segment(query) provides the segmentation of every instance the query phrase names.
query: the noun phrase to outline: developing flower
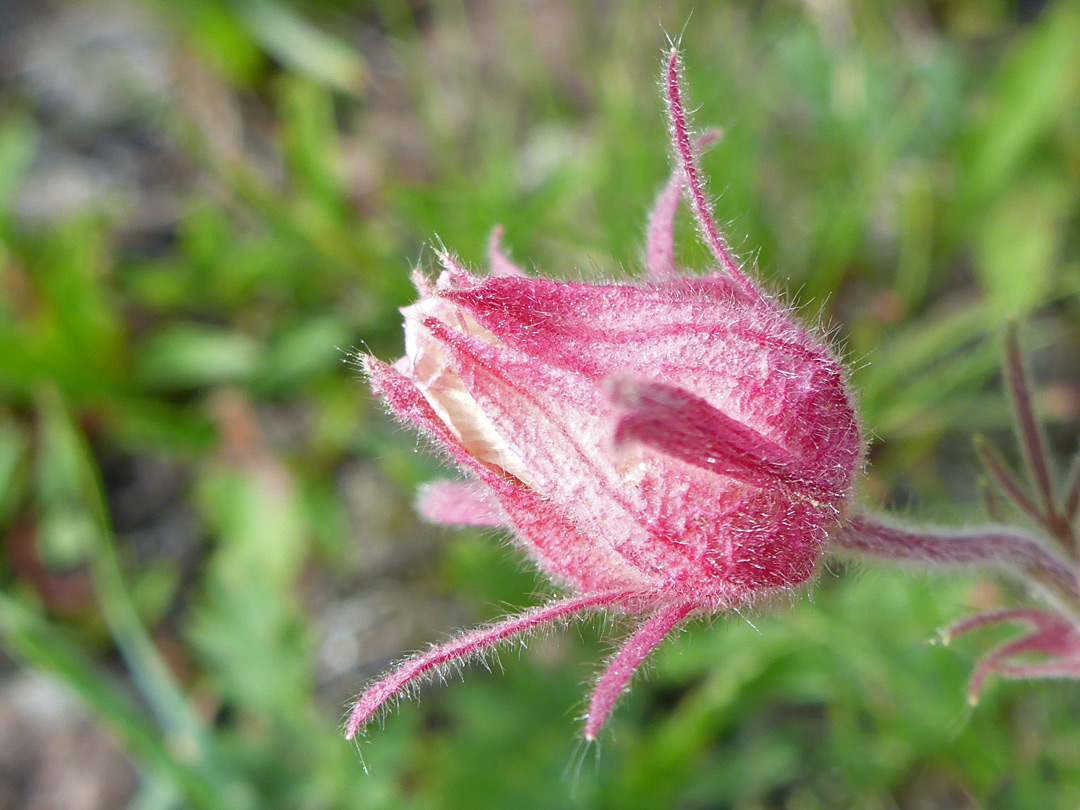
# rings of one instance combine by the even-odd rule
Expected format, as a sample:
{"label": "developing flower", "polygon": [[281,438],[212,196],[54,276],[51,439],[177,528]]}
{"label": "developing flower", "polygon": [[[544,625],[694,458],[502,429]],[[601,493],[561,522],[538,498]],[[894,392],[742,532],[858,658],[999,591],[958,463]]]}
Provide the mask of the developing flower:
{"label": "developing flower", "polygon": [[[419,301],[404,309],[406,355],[391,366],[366,356],[362,364],[373,386],[394,414],[434,440],[470,479],[465,483],[437,482],[422,493],[420,511],[435,522],[504,527],[542,571],[571,595],[454,639],[407,660],[368,688],[355,703],[345,731],[349,739],[390,699],[421,677],[536,627],[603,609],[635,618],[637,625],[596,683],[584,725],[585,738],[594,739],[636,668],[668,634],[692,617],[730,610],[808,581],[847,508],[864,449],[859,422],[848,391],[845,370],[822,337],[799,323],[785,305],[763,291],[738,265],[711,216],[695,153],[714,136],[691,140],[679,84],[679,58],[673,50],[663,77],[675,157],[675,169],[650,218],[646,249],[647,279],[637,283],[571,284],[527,276],[500,251],[497,230],[490,251],[491,275],[477,278],[446,253],[439,255],[444,269],[434,285],[418,275]],[[673,220],[681,195],[685,197],[717,266],[708,276],[686,276],[674,265]]]}

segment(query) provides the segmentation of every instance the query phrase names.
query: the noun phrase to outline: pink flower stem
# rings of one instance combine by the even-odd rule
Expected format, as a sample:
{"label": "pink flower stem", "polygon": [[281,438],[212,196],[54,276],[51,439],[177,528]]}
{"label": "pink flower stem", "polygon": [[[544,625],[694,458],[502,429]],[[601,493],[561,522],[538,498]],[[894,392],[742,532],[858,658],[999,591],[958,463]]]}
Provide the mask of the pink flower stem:
{"label": "pink flower stem", "polygon": [[623,592],[590,595],[561,600],[533,608],[494,624],[477,629],[411,658],[384,676],[367,689],[354,704],[346,724],[346,739],[353,739],[361,727],[384,704],[412,682],[430,672],[451,663],[483,652],[502,641],[540,626],[598,607],[608,607],[629,601],[631,594]]}
{"label": "pink flower stem", "polygon": [[1080,619],[1080,579],[1076,569],[1035,539],[1014,529],[994,526],[983,529],[951,532],[900,527],[888,524],[868,515],[856,515],[831,539],[835,548],[864,555],[904,562],[932,566],[965,567],[987,565],[1017,575],[1044,590],[1076,619]]}
{"label": "pink flower stem", "polygon": [[1065,488],[1065,494],[1063,499],[1064,505],[1064,513],[1067,520],[1071,521],[1075,520],[1080,512],[1080,455],[1079,453],[1074,461],[1072,469]]}
{"label": "pink flower stem", "polygon": [[587,740],[595,740],[599,732],[632,675],[653,649],[667,636],[669,632],[693,610],[691,605],[679,604],[664,609],[652,616],[634,633],[617,654],[599,680],[590,700],[590,704],[583,734]]}
{"label": "pink flower stem", "polygon": [[1056,508],[1047,455],[1040,425],[1035,414],[1025,366],[1015,323],[1010,323],[1006,329],[1004,374],[1012,402],[1018,436],[1028,469],[1046,517],[1051,520],[1056,516]]}

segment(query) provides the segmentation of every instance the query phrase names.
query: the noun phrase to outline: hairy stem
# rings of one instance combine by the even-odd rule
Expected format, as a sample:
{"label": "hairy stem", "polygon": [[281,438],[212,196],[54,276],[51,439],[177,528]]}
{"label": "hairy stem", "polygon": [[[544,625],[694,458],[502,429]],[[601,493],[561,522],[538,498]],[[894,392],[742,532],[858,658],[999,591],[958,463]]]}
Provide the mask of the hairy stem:
{"label": "hairy stem", "polygon": [[834,548],[858,554],[912,564],[931,566],[966,567],[987,565],[1017,576],[1041,589],[1076,619],[1080,619],[1080,577],[1073,566],[1048,549],[1038,540],[1013,528],[994,526],[973,530],[953,531],[895,526],[872,515],[856,515],[832,539]]}

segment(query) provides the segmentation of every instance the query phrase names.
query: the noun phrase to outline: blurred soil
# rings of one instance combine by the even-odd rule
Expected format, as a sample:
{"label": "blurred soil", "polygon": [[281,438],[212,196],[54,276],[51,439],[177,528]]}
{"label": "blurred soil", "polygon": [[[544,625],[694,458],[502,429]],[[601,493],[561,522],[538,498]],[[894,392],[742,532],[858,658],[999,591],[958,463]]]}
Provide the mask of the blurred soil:
{"label": "blurred soil", "polygon": [[[29,227],[46,226],[94,205],[118,222],[116,252],[151,259],[175,241],[182,195],[195,186],[215,182],[162,132],[160,112],[168,106],[182,107],[221,156],[258,166],[271,182],[282,173],[268,145],[268,114],[250,99],[242,101],[202,71],[151,15],[125,3],[71,3],[5,0],[0,3],[0,99],[29,111],[41,128],[37,158],[14,197],[15,216]],[[346,506],[345,562],[332,570],[311,567],[301,581],[302,598],[317,634],[317,699],[332,717],[355,685],[407,649],[459,623],[458,609],[414,585],[431,569],[436,533],[415,523],[409,503],[363,463],[348,463],[336,471],[336,494]],[[63,689],[44,676],[9,666],[0,667],[0,807],[30,810],[103,810],[125,806],[137,789],[134,768],[106,731]],[[187,670],[174,621],[210,550],[191,505],[193,480],[183,461],[110,449],[100,464],[120,549],[126,565],[163,565],[183,584],[153,634],[166,658],[182,678]],[[310,442],[304,413],[268,404],[255,409],[240,396],[226,395],[219,413],[224,455],[252,475],[287,475],[274,454],[290,455]],[[93,610],[93,591],[86,573],[53,571],[38,558],[33,526],[25,521],[9,534],[6,551],[13,570],[34,585],[48,610],[70,617]],[[389,147],[389,159],[406,175],[424,173],[419,141],[391,84],[391,91],[374,94],[368,124]],[[359,210],[386,167],[358,145],[350,158]],[[141,312],[129,313],[135,330],[152,327]]]}

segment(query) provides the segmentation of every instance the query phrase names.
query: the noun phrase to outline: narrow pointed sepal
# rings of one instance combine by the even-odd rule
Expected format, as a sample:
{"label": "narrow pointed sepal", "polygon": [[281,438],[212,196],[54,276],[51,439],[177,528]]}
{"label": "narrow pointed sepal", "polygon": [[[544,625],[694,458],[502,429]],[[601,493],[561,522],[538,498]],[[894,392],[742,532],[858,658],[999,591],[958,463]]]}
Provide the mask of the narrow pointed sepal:
{"label": "narrow pointed sepal", "polygon": [[[945,634],[945,641],[983,627],[1011,623],[1027,624],[1031,632],[1004,644],[986,654],[978,663],[969,683],[967,700],[973,705],[977,702],[988,677],[993,674],[1012,679],[1080,679],[1080,631],[1074,623],[1057,614],[1031,609],[1011,609],[973,616],[953,626]],[[1016,656],[1044,655],[1044,660],[1030,661]]]}
{"label": "narrow pointed sepal", "polygon": [[[679,277],[674,254],[674,223],[679,204],[683,196],[685,183],[683,167],[677,164],[672,170],[669,179],[658,196],[648,220],[646,243],[646,265],[650,282],[664,282]],[[721,132],[714,129],[704,133],[695,140],[694,145],[696,152],[700,154],[719,139]]]}
{"label": "narrow pointed sepal", "polygon": [[761,295],[754,283],[743,273],[715,222],[709,204],[702,177],[689,133],[689,121],[683,101],[680,83],[680,62],[678,50],[671,49],[665,73],[665,93],[676,159],[685,179],[686,194],[703,239],[722,270],[750,301],[760,301]]}
{"label": "narrow pointed sepal", "polygon": [[501,242],[504,229],[500,224],[493,229],[489,239],[487,251],[489,268],[492,275],[498,277],[526,278],[527,274],[511,260],[502,248]]}
{"label": "narrow pointed sepal", "polygon": [[633,674],[655,647],[661,643],[676,626],[692,612],[693,607],[685,604],[679,604],[660,610],[651,617],[634,632],[611,661],[599,680],[592,694],[583,732],[586,739],[590,741],[595,740],[614,706],[626,687]]}
{"label": "narrow pointed sepal", "polygon": [[528,610],[499,622],[470,632],[409,659],[379,679],[363,692],[353,705],[345,727],[346,740],[354,738],[364,724],[389,701],[421,678],[490,651],[495,645],[539,627],[580,615],[594,609],[615,607],[629,598],[627,593],[606,593],[571,598],[554,602]]}

